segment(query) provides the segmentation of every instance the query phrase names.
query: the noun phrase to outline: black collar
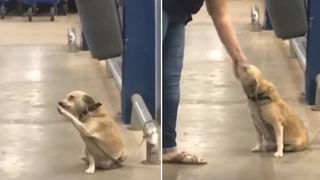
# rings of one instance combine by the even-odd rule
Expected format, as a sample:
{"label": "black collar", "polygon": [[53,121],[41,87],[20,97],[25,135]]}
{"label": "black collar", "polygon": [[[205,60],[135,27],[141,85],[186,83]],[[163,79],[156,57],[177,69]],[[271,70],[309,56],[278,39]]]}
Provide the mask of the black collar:
{"label": "black collar", "polygon": [[97,103],[95,104],[94,104],[88,107],[88,108],[81,112],[82,115],[86,115],[89,114],[89,113],[94,111],[99,108],[102,104],[101,103]]}
{"label": "black collar", "polygon": [[271,97],[268,96],[264,93],[266,92],[261,92],[263,93],[259,93],[255,96],[250,96],[252,97],[248,96],[248,98],[254,102],[257,102],[266,100],[271,101],[272,100]]}

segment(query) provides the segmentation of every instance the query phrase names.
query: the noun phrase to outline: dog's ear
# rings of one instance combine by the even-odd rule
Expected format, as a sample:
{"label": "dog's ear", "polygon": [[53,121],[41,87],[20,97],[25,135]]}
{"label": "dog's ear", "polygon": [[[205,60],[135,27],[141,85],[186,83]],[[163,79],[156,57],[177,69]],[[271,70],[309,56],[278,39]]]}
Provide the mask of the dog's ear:
{"label": "dog's ear", "polygon": [[256,79],[250,79],[248,83],[247,84],[243,86],[245,92],[247,96],[252,97],[252,96],[256,96],[258,85],[258,83]]}
{"label": "dog's ear", "polygon": [[92,97],[88,95],[84,94],[86,95],[82,95],[84,96],[82,97],[84,102],[89,106],[95,104],[96,103]]}

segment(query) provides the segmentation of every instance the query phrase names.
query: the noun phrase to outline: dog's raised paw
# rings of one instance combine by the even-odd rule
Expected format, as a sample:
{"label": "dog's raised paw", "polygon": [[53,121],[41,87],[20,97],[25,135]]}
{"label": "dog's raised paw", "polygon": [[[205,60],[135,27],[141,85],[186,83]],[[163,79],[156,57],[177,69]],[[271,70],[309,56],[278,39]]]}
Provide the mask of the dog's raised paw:
{"label": "dog's raised paw", "polygon": [[274,157],[279,158],[283,157],[283,152],[275,152],[274,155]]}
{"label": "dog's raised paw", "polygon": [[90,175],[94,174],[95,170],[95,168],[90,167],[84,172],[89,175]]}

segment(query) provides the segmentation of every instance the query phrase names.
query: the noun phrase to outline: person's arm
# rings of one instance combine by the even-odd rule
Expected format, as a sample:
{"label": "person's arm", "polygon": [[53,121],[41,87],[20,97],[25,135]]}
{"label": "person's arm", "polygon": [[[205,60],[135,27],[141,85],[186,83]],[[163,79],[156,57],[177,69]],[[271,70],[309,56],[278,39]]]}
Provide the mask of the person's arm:
{"label": "person's arm", "polygon": [[234,28],[231,22],[231,19],[228,12],[227,1],[228,0],[206,0],[206,2],[207,10],[212,19],[217,31],[219,36],[227,51],[231,57],[232,58],[236,77],[237,75],[236,70],[239,64],[244,64],[247,60],[240,46],[234,30]]}

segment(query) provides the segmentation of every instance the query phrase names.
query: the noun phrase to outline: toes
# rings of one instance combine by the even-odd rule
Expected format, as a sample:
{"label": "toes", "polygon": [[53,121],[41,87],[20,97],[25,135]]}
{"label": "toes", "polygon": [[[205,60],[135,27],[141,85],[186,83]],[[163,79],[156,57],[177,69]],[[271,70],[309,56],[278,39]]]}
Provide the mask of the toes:
{"label": "toes", "polygon": [[163,157],[163,158],[162,162],[165,163],[182,164],[187,164],[200,165],[207,164],[207,160],[206,162],[204,159],[191,154],[184,151],[176,153],[175,154],[170,156],[168,154],[167,157]]}
{"label": "toes", "polygon": [[95,169],[90,167],[84,172],[89,175],[90,175],[94,173]]}
{"label": "toes", "polygon": [[279,158],[283,157],[283,153],[281,152],[276,152],[275,154],[274,152],[274,157]]}
{"label": "toes", "polygon": [[256,146],[254,147],[249,151],[254,152],[260,152],[261,151],[261,147],[260,146]]}

